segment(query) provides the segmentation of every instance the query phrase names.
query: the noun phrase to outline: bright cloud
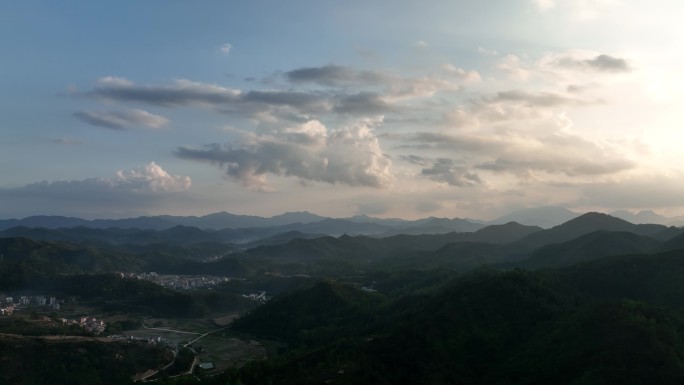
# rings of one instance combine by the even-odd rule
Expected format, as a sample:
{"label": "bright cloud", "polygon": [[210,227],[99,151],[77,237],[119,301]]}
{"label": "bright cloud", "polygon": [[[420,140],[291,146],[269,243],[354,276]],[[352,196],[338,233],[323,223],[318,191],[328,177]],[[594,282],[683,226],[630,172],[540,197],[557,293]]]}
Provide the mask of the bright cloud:
{"label": "bright cloud", "polygon": [[191,179],[187,176],[171,175],[153,161],[139,169],[118,171],[113,178],[90,178],[79,180],[43,182],[29,184],[24,187],[0,189],[0,209],[7,213],[20,211],[29,212],[36,210],[47,212],[56,212],[67,213],[71,210],[94,214],[103,212],[109,214],[117,212],[126,212],[157,207],[172,199],[175,194],[187,191],[191,186]]}
{"label": "bright cloud", "polygon": [[175,192],[184,191],[190,188],[191,184],[191,177],[175,176],[169,174],[153,161],[143,168],[124,171],[118,171],[115,179],[110,179],[105,182],[118,189],[124,189],[134,191],[163,192]]}
{"label": "bright cloud", "polygon": [[247,140],[240,143],[222,144],[211,144],[199,149],[181,147],[176,150],[176,155],[181,158],[212,163],[224,169],[227,175],[238,180],[251,189],[266,191],[271,189],[267,181],[267,175],[292,176],[303,180],[355,186],[363,186],[379,188],[386,187],[392,184],[394,177],[391,171],[392,161],[382,150],[373,129],[381,122],[365,119],[331,131],[317,121],[310,121],[298,127],[291,127],[262,134],[245,135]]}

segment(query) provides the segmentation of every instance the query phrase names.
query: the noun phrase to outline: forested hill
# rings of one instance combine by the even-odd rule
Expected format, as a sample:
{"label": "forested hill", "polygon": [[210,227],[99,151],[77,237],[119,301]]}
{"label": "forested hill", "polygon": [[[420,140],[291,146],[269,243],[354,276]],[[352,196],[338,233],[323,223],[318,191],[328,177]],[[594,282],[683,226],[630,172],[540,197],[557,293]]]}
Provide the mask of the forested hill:
{"label": "forested hill", "polygon": [[[365,304],[385,297],[373,297],[349,287],[340,296],[340,289],[325,283],[275,299],[234,324],[237,329],[289,341],[290,345],[286,352],[269,360],[227,373],[222,379],[250,384],[265,384],[271,381],[283,384],[391,384],[402,383],[423,384],[446,383],[481,384],[675,384],[684,381],[684,320],[681,312],[684,301],[678,293],[683,293],[684,251],[650,256],[640,255],[622,258],[605,258],[564,269],[534,272],[516,271],[478,271],[426,291],[414,292],[369,308]],[[281,332],[273,325],[284,325]]]}

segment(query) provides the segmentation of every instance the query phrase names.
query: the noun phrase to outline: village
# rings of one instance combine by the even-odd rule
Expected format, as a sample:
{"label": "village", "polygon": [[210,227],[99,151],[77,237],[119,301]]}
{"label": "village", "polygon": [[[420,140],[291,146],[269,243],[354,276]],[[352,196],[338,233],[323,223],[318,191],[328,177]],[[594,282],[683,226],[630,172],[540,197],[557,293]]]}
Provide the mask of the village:
{"label": "village", "polygon": [[59,300],[53,296],[48,297],[41,295],[35,296],[22,296],[15,298],[11,296],[0,296],[0,315],[12,315],[18,308],[40,307],[49,310],[59,310],[61,306],[60,303],[64,303],[64,300]]}
{"label": "village", "polygon": [[[75,302],[75,298],[72,297],[66,300],[51,296],[38,295],[34,296],[23,295],[18,297],[8,296],[0,296],[1,300],[0,315],[5,316],[13,316],[16,311],[24,310],[59,311],[62,305],[66,302]],[[86,331],[97,335],[101,334],[106,329],[107,325],[105,321],[92,316],[85,315],[75,318],[58,318],[57,320],[66,326],[73,325],[79,326]]]}
{"label": "village", "polygon": [[162,275],[155,272],[134,273],[132,272],[118,272],[117,275],[121,278],[144,280],[152,282],[167,288],[179,291],[186,290],[191,290],[207,288],[209,289],[221,283],[229,282],[232,278],[221,276],[199,275]]}

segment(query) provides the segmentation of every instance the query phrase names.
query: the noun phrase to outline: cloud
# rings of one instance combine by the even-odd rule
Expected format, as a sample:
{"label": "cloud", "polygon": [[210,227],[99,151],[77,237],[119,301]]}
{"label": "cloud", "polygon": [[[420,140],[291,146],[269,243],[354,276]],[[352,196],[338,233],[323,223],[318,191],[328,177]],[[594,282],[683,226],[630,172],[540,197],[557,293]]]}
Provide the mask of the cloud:
{"label": "cloud", "polygon": [[117,172],[113,178],[89,178],[80,180],[44,182],[33,183],[19,188],[0,189],[0,208],[3,212],[22,211],[34,211],[41,214],[57,212],[67,213],[71,215],[75,213],[100,213],[127,212],[133,210],[145,210],[163,203],[166,199],[178,193],[188,190],[191,185],[190,177],[172,175],[168,173],[155,163],[151,162],[142,168]]}
{"label": "cloud", "polygon": [[379,94],[370,92],[362,92],[357,94],[341,97],[334,107],[334,111],[342,114],[359,115],[368,115],[372,116],[377,115],[381,115],[393,109],[394,107],[383,99]]}
{"label": "cloud", "polygon": [[[285,75],[291,83],[308,83],[331,87],[356,87],[365,89],[372,88],[382,88],[375,93],[381,94],[384,100],[388,102],[423,97],[428,97],[443,91],[455,91],[461,88],[459,84],[449,80],[433,76],[413,77],[402,77],[394,74],[376,71],[357,70],[349,67],[333,65],[328,65],[321,67],[306,67],[287,72]],[[480,75],[474,71],[466,72],[455,67],[450,66],[451,75],[457,75],[458,80],[474,80]]]}
{"label": "cloud", "polygon": [[529,79],[531,73],[530,69],[526,67],[522,60],[517,56],[512,54],[508,54],[499,60],[495,67],[500,70],[508,74],[508,76],[512,79],[520,81],[525,81]]}
{"label": "cloud", "polygon": [[593,59],[585,61],[586,65],[595,70],[605,72],[630,72],[631,68],[625,59],[613,57],[608,55],[603,54],[598,56]]}
{"label": "cloud", "polygon": [[452,159],[442,158],[432,159],[410,154],[409,156],[402,156],[402,159],[409,162],[423,167],[420,173],[422,177],[441,183],[445,183],[452,186],[463,187],[472,186],[483,183],[477,173],[469,171],[465,167],[457,166]]}
{"label": "cloud", "polygon": [[478,47],[477,50],[478,53],[483,55],[492,56],[497,56],[500,54],[495,50],[489,50],[482,47]]}
{"label": "cloud", "polygon": [[398,80],[389,84],[385,90],[384,95],[386,100],[396,101],[417,98],[422,98],[431,97],[440,92],[445,92],[457,91],[462,89],[461,85],[452,81],[433,76],[427,76],[418,78],[407,78]]}
{"label": "cloud", "polygon": [[651,209],[684,206],[684,173],[678,172],[668,174],[656,172],[650,175],[633,175],[623,179],[593,183],[580,186],[581,194],[578,204],[588,206],[618,209]]}
{"label": "cloud", "polygon": [[582,93],[589,90],[598,88],[600,87],[598,84],[594,83],[590,83],[588,84],[571,84],[567,86],[566,87],[566,91],[569,93],[573,94]]}
{"label": "cloud", "polygon": [[476,82],[481,80],[481,76],[477,71],[473,70],[467,71],[461,68],[454,66],[453,64],[447,63],[442,66],[442,71],[449,75],[454,76],[462,80],[472,82]]}
{"label": "cloud", "polygon": [[600,54],[590,58],[584,59],[580,59],[573,57],[570,55],[562,55],[555,58],[555,65],[562,68],[577,69],[587,71],[592,71],[610,73],[624,73],[631,72],[632,69],[627,60],[605,54]]}
{"label": "cloud", "polygon": [[580,98],[569,91],[565,93],[553,92],[532,92],[520,90],[499,91],[493,95],[472,99],[466,104],[449,111],[443,112],[443,125],[450,128],[465,129],[487,128],[494,130],[505,126],[508,131],[515,129],[529,132],[537,130],[548,131],[549,124],[554,131],[563,126],[570,126],[571,122],[565,115],[555,112],[556,108],[583,107],[605,104],[601,99],[589,100]]}
{"label": "cloud", "polygon": [[51,142],[55,144],[66,145],[80,145],[84,144],[84,142],[80,140],[73,139],[67,138],[56,138],[58,139],[53,139]]}
{"label": "cloud", "polygon": [[270,106],[283,106],[292,107],[301,111],[308,111],[313,113],[320,112],[324,112],[330,110],[330,104],[325,95],[318,93],[311,93],[291,91],[249,91],[240,95],[239,101],[243,104],[251,104],[255,106],[265,105]]}
{"label": "cloud", "polygon": [[426,42],[422,40],[419,40],[414,43],[414,47],[418,49],[425,49],[429,48],[429,44]]}
{"label": "cloud", "polygon": [[579,82],[596,83],[596,74],[600,73],[608,75],[630,73],[633,69],[628,59],[588,50],[573,49],[559,53],[547,53],[534,60],[510,54],[499,59],[495,64],[495,68],[505,73],[511,79],[519,81],[527,81],[536,80],[556,82],[561,81],[575,83]]}
{"label": "cloud", "polygon": [[[559,132],[555,132],[544,135],[528,136],[512,133],[484,135],[466,134],[457,135],[440,133],[421,133],[413,135],[410,140],[430,147],[469,157],[471,166],[483,170],[512,174],[528,179],[533,172],[560,173],[570,176],[584,176],[612,174],[635,168],[636,164],[612,146],[593,142],[574,134]],[[449,171],[456,177],[463,176],[467,167],[461,169],[453,167],[453,163],[443,161],[430,168],[426,175],[437,175],[448,176]]]}
{"label": "cloud", "polygon": [[219,51],[224,55],[228,55],[231,51],[233,47],[231,44],[227,43],[226,43],[219,47]]}
{"label": "cloud", "polygon": [[124,171],[118,171],[114,180],[110,180],[109,183],[117,188],[133,191],[162,192],[175,192],[184,191],[190,188],[191,184],[190,177],[175,176],[169,174],[153,161],[143,168]]}
{"label": "cloud", "polygon": [[395,179],[391,171],[391,159],[383,153],[376,135],[373,132],[379,121],[364,118],[353,125],[330,131],[320,122],[313,120],[299,126],[276,130],[261,134],[245,133],[245,140],[241,143],[235,143],[223,145],[214,143],[199,149],[184,147],[178,148],[175,153],[179,158],[211,163],[223,168],[227,175],[240,181],[250,189],[265,191],[272,189],[267,180],[267,175],[290,176],[297,177],[304,181],[310,181],[380,188],[389,187]]}
{"label": "cloud", "polygon": [[584,22],[597,19],[601,15],[620,5],[623,1],[619,0],[532,0],[539,8],[542,12],[546,12],[555,9],[575,20]]}
{"label": "cloud", "polygon": [[[375,71],[362,71],[335,65],[301,68],[284,74],[292,84],[313,84],[332,88],[324,90],[292,89],[240,90],[182,79],[166,84],[137,84],[127,79],[109,76],[99,79],[95,87],[87,92],[73,94],[79,96],[126,103],[139,103],[170,108],[188,107],[209,109],[219,113],[252,119],[259,122],[262,117],[287,116],[303,116],[318,118],[326,114],[334,113],[357,117],[375,117],[389,111],[401,109],[404,103],[413,99],[430,97],[440,92],[461,90],[460,82],[480,76],[474,71],[466,72],[454,67],[452,79],[430,76],[407,78]],[[131,122],[152,124],[150,117],[133,116],[129,113],[99,112],[81,112],[75,116],[91,124],[114,129],[121,129]],[[352,88],[356,92],[349,92],[346,87]]]}
{"label": "cloud", "polygon": [[103,77],[98,79],[97,83],[103,86],[116,87],[124,87],[133,86],[134,84],[133,82],[125,78],[118,77],[112,76]]}
{"label": "cloud", "polygon": [[285,73],[286,78],[293,83],[312,83],[324,86],[334,87],[341,86],[356,86],[383,85],[394,80],[392,77],[377,71],[363,71],[355,70],[349,67],[336,65],[331,65],[333,64],[320,67],[309,67],[296,69]]}
{"label": "cloud", "polygon": [[573,106],[580,106],[600,103],[596,101],[592,102],[579,99],[563,94],[551,92],[529,92],[517,90],[499,92],[492,98],[488,99],[489,102],[515,102],[544,107]]}
{"label": "cloud", "polygon": [[106,77],[98,80],[98,85],[91,91],[85,94],[87,96],[109,100],[127,102],[140,102],[163,107],[196,106],[213,106],[236,102],[241,98],[241,91],[229,89],[220,86],[184,80],[177,80],[169,85],[138,85],[131,81],[123,78]]}
{"label": "cloud", "polygon": [[[113,101],[142,103],[169,108],[186,107],[208,108],[221,113],[241,115],[251,115],[266,111],[277,109],[289,109],[308,114],[324,113],[333,109],[331,95],[318,92],[307,92],[271,90],[262,90],[244,91],[222,87],[217,85],[196,82],[180,79],[166,85],[139,85],[127,80],[118,78],[103,78],[98,81],[98,85],[91,91],[84,94],[89,97]],[[111,119],[104,121],[97,119],[98,124],[111,124]]]}
{"label": "cloud", "polygon": [[142,126],[150,128],[160,128],[170,122],[165,118],[140,109],[130,109],[122,111],[79,111],[73,114],[75,117],[91,125],[101,127],[117,130],[122,130],[130,126]]}

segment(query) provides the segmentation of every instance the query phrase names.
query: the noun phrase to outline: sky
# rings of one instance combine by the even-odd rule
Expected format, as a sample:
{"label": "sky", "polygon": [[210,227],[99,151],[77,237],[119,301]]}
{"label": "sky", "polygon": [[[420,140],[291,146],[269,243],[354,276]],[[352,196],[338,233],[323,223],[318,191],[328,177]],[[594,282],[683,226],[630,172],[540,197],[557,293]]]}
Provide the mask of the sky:
{"label": "sky", "polygon": [[520,209],[554,205],[578,211],[653,210],[665,216],[684,215],[684,108],[684,30],[680,26],[684,3],[675,1],[582,0],[270,1],[63,1],[5,1],[0,19],[0,218],[21,218],[32,215],[64,215],[88,218],[118,218],[145,215],[202,215],[218,211],[267,216],[290,211],[308,211],[334,217],[364,215],[413,219],[431,216],[489,219]]}

